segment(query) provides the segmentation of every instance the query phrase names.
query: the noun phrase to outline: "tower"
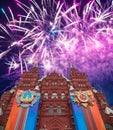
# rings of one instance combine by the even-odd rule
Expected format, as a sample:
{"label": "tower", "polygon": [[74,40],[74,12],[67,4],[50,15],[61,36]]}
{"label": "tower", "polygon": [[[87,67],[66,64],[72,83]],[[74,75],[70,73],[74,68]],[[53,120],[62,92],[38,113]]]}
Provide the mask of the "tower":
{"label": "tower", "polygon": [[[26,116],[24,116],[26,109],[28,108],[20,107],[22,106],[17,103],[17,97],[20,92],[29,91],[33,91],[37,92],[37,90],[35,90],[35,87],[37,83],[39,76],[37,72],[37,67],[32,68],[29,72],[24,72],[21,77],[20,80],[20,82],[10,90],[6,92],[1,96],[0,101],[0,105],[1,103],[0,107],[2,108],[3,113],[4,114],[0,115],[0,125],[2,130],[2,128],[5,129],[10,130],[16,128],[17,130],[16,125],[16,120],[19,120],[19,115],[18,117],[19,113],[21,113],[20,115],[23,115],[24,118]],[[20,110],[21,112],[19,112],[19,108]],[[11,128],[8,127],[11,126]],[[20,129],[19,126],[18,129]],[[17,114],[18,112],[18,115]]]}
{"label": "tower", "polygon": [[25,90],[30,90],[28,89],[33,90],[34,89],[36,85],[39,78],[39,72],[38,74],[37,70],[38,72],[37,67],[32,68],[29,72],[24,72],[22,75],[20,79],[20,81],[18,85],[18,89]]}
{"label": "tower", "polygon": [[71,67],[70,72],[70,84],[73,85],[74,89],[74,90],[78,91],[79,90],[85,90],[92,89],[92,87],[88,81],[86,74],[82,72],[82,73],[78,71],[78,70],[73,67]]}

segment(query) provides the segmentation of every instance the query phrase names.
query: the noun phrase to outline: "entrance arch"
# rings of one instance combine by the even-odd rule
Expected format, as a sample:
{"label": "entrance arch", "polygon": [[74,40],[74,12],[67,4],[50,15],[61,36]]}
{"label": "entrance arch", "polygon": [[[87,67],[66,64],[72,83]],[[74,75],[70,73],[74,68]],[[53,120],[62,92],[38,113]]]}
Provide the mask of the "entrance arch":
{"label": "entrance arch", "polygon": [[50,130],[64,130],[64,129],[66,125],[67,124],[63,122],[63,121],[56,118],[52,118],[54,119],[49,120],[47,125],[47,129]]}

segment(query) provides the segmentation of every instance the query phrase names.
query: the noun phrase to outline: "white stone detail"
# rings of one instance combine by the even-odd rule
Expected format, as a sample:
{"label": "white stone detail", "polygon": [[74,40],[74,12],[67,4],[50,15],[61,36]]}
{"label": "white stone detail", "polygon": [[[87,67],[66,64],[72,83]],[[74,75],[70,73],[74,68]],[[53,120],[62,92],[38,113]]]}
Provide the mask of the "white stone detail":
{"label": "white stone detail", "polygon": [[40,90],[39,86],[37,86],[33,89],[36,90]]}
{"label": "white stone detail", "polygon": [[71,85],[69,90],[72,91],[70,90],[74,90],[73,86]]}
{"label": "white stone detail", "polygon": [[52,93],[51,99],[52,98],[53,99],[57,99],[58,97],[57,93]]}
{"label": "white stone detail", "polygon": [[99,92],[95,89],[93,89],[93,92],[95,93]]}
{"label": "white stone detail", "polygon": [[12,95],[15,91],[15,89],[12,89],[9,91]]}
{"label": "white stone detail", "polygon": [[107,107],[105,109],[105,113],[108,114],[113,114],[113,110],[111,108]]}
{"label": "white stone detail", "polygon": [[71,81],[63,75],[61,76],[67,81]]}
{"label": "white stone detail", "polygon": [[44,76],[40,79],[38,80],[39,82],[43,80],[43,79],[47,77],[47,75]]}

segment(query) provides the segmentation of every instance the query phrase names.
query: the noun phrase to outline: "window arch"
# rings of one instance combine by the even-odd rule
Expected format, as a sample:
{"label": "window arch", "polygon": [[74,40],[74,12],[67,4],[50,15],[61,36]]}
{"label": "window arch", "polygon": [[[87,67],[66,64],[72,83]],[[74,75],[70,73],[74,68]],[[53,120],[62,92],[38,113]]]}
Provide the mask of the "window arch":
{"label": "window arch", "polygon": [[65,93],[61,93],[61,99],[64,99],[65,97]]}
{"label": "window arch", "polygon": [[52,94],[51,98],[54,99],[58,98],[57,92],[56,94],[55,92],[53,93]]}
{"label": "window arch", "polygon": [[48,99],[48,93],[46,93],[48,92],[44,93],[44,98]]}

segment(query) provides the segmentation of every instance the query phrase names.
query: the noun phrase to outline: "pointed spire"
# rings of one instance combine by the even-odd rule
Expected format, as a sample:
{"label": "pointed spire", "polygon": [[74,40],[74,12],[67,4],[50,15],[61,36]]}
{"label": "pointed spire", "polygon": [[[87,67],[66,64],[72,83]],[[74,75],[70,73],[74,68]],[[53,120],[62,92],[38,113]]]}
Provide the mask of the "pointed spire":
{"label": "pointed spire", "polygon": [[39,86],[38,85],[33,89],[36,90],[40,90]]}

